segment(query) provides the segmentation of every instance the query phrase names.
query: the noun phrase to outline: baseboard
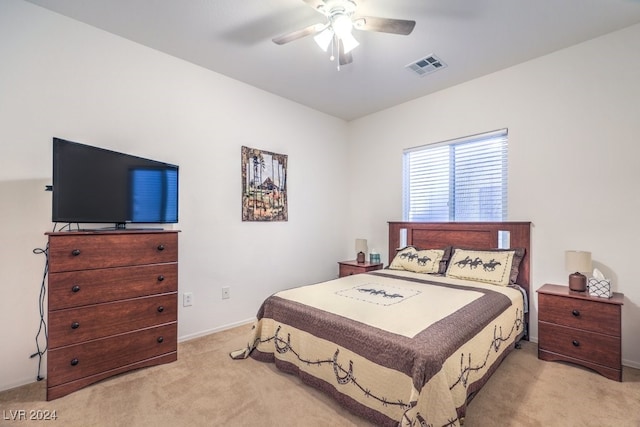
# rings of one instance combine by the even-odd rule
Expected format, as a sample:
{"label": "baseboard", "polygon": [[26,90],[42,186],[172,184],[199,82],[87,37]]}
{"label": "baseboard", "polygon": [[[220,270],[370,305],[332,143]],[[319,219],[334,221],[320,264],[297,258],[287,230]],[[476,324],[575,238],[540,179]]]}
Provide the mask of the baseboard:
{"label": "baseboard", "polygon": [[[3,392],[29,384],[34,383],[39,381],[33,379],[33,377],[30,377],[30,379],[23,379],[23,380],[12,383],[7,384],[3,384],[0,388],[0,392]],[[46,382],[46,378],[42,380]]]}
{"label": "baseboard", "polygon": [[253,323],[255,321],[255,317],[253,318],[244,320],[220,326],[219,327],[190,334],[178,337],[178,343],[183,342],[198,338],[215,333],[241,326]]}

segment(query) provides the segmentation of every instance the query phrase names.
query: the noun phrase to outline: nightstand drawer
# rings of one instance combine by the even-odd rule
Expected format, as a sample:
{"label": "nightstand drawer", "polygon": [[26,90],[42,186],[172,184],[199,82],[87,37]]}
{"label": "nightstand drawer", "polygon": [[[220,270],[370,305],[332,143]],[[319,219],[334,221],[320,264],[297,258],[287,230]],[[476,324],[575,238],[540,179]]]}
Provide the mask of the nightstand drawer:
{"label": "nightstand drawer", "polygon": [[604,334],[621,336],[620,313],[621,305],[609,304],[586,300],[562,297],[540,293],[538,297],[539,307],[539,320],[542,321],[575,328],[583,329]]}
{"label": "nightstand drawer", "polygon": [[339,276],[341,277],[362,273],[364,270],[362,268],[349,266],[347,265],[340,265],[339,272]]}
{"label": "nightstand drawer", "polygon": [[342,277],[351,275],[364,273],[377,270],[382,269],[383,265],[382,263],[373,263],[367,262],[359,263],[354,260],[352,261],[343,261],[339,262],[339,277]]}
{"label": "nightstand drawer", "polygon": [[602,365],[619,369],[621,358],[621,343],[620,338],[552,324],[540,321],[539,326],[539,345],[540,349],[564,355],[570,357]]}

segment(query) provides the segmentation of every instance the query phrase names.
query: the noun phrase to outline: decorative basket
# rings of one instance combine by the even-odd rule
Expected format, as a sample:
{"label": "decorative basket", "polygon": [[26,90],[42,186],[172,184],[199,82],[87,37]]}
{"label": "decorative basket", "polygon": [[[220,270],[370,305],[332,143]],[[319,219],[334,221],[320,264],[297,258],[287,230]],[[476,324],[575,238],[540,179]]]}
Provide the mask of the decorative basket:
{"label": "decorative basket", "polygon": [[590,296],[600,297],[605,298],[611,298],[613,294],[611,288],[611,281],[607,279],[600,280],[593,278],[588,278],[588,291]]}

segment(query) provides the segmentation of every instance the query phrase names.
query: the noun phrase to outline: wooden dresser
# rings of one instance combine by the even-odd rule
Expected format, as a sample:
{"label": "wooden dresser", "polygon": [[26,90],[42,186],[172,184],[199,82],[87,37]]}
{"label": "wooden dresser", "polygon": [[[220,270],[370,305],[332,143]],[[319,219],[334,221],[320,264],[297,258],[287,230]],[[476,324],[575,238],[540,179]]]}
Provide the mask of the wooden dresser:
{"label": "wooden dresser", "polygon": [[107,231],[101,232],[68,232],[48,233],[48,324],[47,400],[56,399],[95,382],[133,369],[177,361],[178,231]]}
{"label": "wooden dresser", "polygon": [[571,362],[592,369],[610,379],[622,381],[621,345],[621,312],[624,296],[619,293],[614,293],[612,298],[591,297],[587,292],[570,291],[567,286],[546,284],[538,290],[538,357],[543,360]]}

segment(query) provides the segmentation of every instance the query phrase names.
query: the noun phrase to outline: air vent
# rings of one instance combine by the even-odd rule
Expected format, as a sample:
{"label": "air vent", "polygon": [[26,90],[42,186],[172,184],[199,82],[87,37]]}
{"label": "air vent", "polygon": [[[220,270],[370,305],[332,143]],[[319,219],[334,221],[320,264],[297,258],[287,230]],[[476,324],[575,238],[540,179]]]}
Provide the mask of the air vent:
{"label": "air vent", "polygon": [[428,56],[418,60],[412,63],[407,65],[406,68],[413,71],[421,77],[428,74],[432,73],[447,66],[442,60],[434,55],[432,54]]}

